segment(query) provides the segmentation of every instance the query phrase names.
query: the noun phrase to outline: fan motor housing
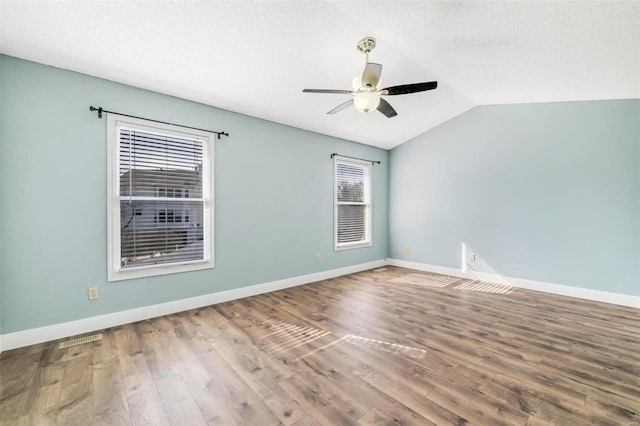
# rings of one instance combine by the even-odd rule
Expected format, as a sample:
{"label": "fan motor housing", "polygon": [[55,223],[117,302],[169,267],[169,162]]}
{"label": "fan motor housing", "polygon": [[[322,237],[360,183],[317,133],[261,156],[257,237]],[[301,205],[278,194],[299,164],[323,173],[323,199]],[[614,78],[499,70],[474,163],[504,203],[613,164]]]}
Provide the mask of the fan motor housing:
{"label": "fan motor housing", "polygon": [[360,40],[357,46],[357,50],[362,53],[364,54],[368,54],[370,52],[374,49],[376,45],[376,41],[374,37],[369,36],[364,38]]}

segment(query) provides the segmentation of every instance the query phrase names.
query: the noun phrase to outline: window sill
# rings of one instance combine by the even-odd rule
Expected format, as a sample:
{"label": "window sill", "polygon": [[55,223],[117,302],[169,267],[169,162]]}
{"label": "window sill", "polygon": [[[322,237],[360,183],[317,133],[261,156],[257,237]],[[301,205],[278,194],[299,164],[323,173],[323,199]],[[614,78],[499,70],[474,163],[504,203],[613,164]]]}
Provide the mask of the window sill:
{"label": "window sill", "polygon": [[215,266],[214,261],[210,260],[211,261],[203,261],[181,264],[156,265],[122,270],[110,270],[108,276],[108,282],[157,276],[194,271],[209,269],[213,269]]}
{"label": "window sill", "polygon": [[336,246],[334,247],[334,251],[340,251],[354,249],[360,248],[371,247],[372,243],[369,241],[365,242],[345,243]]}

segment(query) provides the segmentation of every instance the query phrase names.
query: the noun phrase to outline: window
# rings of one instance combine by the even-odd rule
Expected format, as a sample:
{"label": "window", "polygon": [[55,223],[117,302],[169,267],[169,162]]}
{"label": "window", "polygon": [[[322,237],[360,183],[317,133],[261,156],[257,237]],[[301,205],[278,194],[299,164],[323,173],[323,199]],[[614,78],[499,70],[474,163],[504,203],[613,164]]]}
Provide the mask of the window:
{"label": "window", "polygon": [[[189,209],[180,209],[182,208],[172,209],[161,208],[156,211],[154,218],[154,223],[188,223],[191,213]],[[141,213],[136,212],[137,215],[140,215]]]}
{"label": "window", "polygon": [[334,162],[335,206],[334,210],[335,220],[335,250],[339,250],[362,247],[371,246],[371,163],[357,160],[349,160],[335,156]]}
{"label": "window", "polygon": [[186,130],[177,126],[159,124],[149,121],[108,114],[109,171],[108,183],[109,281],[196,270],[214,267],[213,220],[213,135],[204,131]]}
{"label": "window", "polygon": [[185,188],[156,188],[157,197],[184,198],[190,198],[189,189]]}

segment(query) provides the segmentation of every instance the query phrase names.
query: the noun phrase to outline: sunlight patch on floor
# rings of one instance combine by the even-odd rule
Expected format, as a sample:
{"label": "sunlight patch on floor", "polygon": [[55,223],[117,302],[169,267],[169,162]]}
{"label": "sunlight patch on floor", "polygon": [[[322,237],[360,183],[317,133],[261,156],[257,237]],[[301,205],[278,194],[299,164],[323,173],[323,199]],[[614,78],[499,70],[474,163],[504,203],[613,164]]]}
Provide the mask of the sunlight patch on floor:
{"label": "sunlight patch on floor", "polygon": [[396,283],[430,287],[445,287],[459,279],[460,278],[450,276],[429,274],[412,273],[389,280],[389,282]]}
{"label": "sunlight patch on floor", "polygon": [[265,350],[277,353],[283,353],[300,346],[308,344],[327,335],[332,334],[328,331],[311,327],[306,327],[276,320],[271,319],[263,322],[269,328],[258,338],[258,342],[264,339],[268,339],[268,343],[264,347]]}
{"label": "sunlight patch on floor", "polygon": [[425,349],[420,349],[412,347],[389,342],[357,336],[351,335],[344,336],[345,341],[362,346],[382,351],[408,356],[412,358],[419,359],[423,358],[426,353]]}
{"label": "sunlight patch on floor", "polygon": [[382,351],[399,355],[404,355],[416,359],[420,359],[424,357],[426,353],[426,350],[417,348],[384,341],[352,335],[346,335],[328,344],[314,350],[296,359],[296,361],[307,357],[321,351],[326,350],[334,346],[343,342],[348,342],[358,346]]}
{"label": "sunlight patch on floor", "polygon": [[455,289],[488,293],[509,294],[513,292],[514,288],[513,286],[495,283],[480,281],[470,281],[461,284],[455,287]]}

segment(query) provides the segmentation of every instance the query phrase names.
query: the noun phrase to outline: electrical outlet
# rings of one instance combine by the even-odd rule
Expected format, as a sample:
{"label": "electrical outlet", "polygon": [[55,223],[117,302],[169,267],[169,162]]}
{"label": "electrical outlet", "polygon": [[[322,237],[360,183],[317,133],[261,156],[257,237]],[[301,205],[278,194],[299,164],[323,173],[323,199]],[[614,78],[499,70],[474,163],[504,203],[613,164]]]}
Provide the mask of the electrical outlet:
{"label": "electrical outlet", "polygon": [[322,261],[322,257],[319,253],[317,256],[316,254],[316,262],[320,263]]}
{"label": "electrical outlet", "polygon": [[404,249],[405,253],[409,253],[410,251],[410,247],[408,246],[407,245]]}
{"label": "electrical outlet", "polygon": [[98,287],[90,287],[92,288],[88,288],[88,299],[91,300],[95,300],[99,298],[99,294]]}

